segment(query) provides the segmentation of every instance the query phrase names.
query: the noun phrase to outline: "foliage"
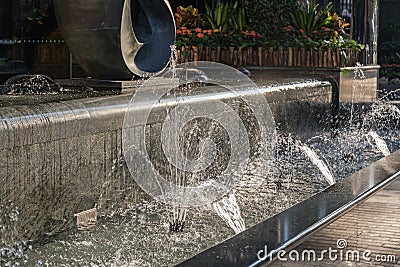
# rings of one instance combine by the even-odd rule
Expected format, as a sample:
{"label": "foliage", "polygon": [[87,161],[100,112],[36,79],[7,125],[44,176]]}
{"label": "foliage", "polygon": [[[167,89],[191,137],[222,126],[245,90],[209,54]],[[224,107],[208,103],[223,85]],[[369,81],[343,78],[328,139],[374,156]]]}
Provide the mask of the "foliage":
{"label": "foliage", "polygon": [[379,63],[381,64],[380,73],[380,77],[386,77],[390,80],[396,78],[400,78],[400,41],[396,40],[400,32],[400,24],[388,23],[390,24],[383,25],[381,35],[382,44],[379,47],[378,55],[379,57]]}
{"label": "foliage", "polygon": [[316,31],[322,28],[325,24],[325,18],[324,18],[327,13],[331,11],[332,7],[332,3],[329,3],[324,10],[317,10],[319,4],[310,5],[306,4],[301,6],[290,13],[291,20],[291,24],[294,28],[299,29],[303,35],[308,36],[314,35]]}
{"label": "foliage", "polygon": [[[392,64],[400,64],[400,42],[399,38],[400,28],[400,24],[390,23],[382,26],[382,30],[380,34],[380,38],[381,44],[379,47],[378,55],[379,57],[379,63],[383,65]],[[395,69],[391,69],[387,72],[390,74],[395,71],[399,71],[399,67]],[[382,73],[386,72],[383,69],[381,72]]]}
{"label": "foliage", "polygon": [[[381,67],[379,72],[381,77],[386,77],[390,80],[396,78],[400,78],[400,64],[383,64]],[[400,58],[400,55],[398,55],[399,56]]]}
{"label": "foliage", "polygon": [[255,31],[243,31],[242,33],[237,36],[237,37],[239,44],[238,46],[245,47],[253,46],[254,47],[260,47],[265,46],[266,42],[265,37]]}
{"label": "foliage", "polygon": [[380,63],[385,64],[399,64],[400,62],[400,55],[399,57],[400,51],[400,41],[385,41],[387,42],[383,42],[380,46],[379,57],[380,55]]}
{"label": "foliage", "polygon": [[314,3],[314,4],[303,5],[290,13],[291,21],[289,26],[284,27],[285,32],[290,35],[296,46],[314,48],[324,47],[337,48],[355,48],[362,49],[365,48],[354,40],[350,39],[350,35],[346,33],[346,29],[351,25],[346,22],[336,13],[332,13],[332,3],[330,3],[322,9],[318,9],[319,5]]}
{"label": "foliage", "polygon": [[203,23],[203,21],[201,17],[198,12],[198,9],[190,5],[186,8],[181,6],[177,7],[176,13],[174,15],[177,29],[178,28],[179,29],[183,27],[190,28],[190,29],[198,27],[202,27]]}
{"label": "foliage", "polygon": [[33,23],[40,24],[38,25],[43,25],[44,23],[45,18],[48,16],[47,12],[36,8],[32,8],[31,16],[26,17],[27,21]]}
{"label": "foliage", "polygon": [[219,46],[223,48],[227,48],[231,46],[238,47],[261,46],[266,42],[262,35],[253,31],[244,31],[240,33],[234,33],[229,35],[224,33],[217,29],[211,30],[196,28],[193,30],[184,27],[177,30],[176,33],[176,43],[177,47],[192,45],[202,47],[206,47],[215,48]]}
{"label": "foliage", "polygon": [[200,28],[190,29],[185,28],[187,27],[183,27],[176,31],[176,43],[177,47],[187,46],[190,45],[202,47],[208,46],[214,48],[218,47],[223,41],[227,37],[217,29],[213,30],[204,30]]}
{"label": "foliage", "polygon": [[[236,2],[230,2],[218,1],[216,6],[213,10],[206,4],[206,13],[201,16],[190,8],[178,8],[174,18],[180,18],[177,21],[176,43],[177,47],[192,45],[202,47],[208,46],[212,48],[221,47],[226,48],[232,46],[238,47],[261,46],[265,44],[265,38],[254,30],[250,31],[244,30],[247,24],[246,20],[245,9]],[[195,27],[192,25],[204,25],[204,27],[200,26]],[[196,20],[196,24],[192,22]]]}
{"label": "foliage", "polygon": [[383,40],[388,41],[392,41],[397,37],[399,36],[400,32],[400,24],[398,23],[390,23],[383,25],[380,32],[380,38]]}
{"label": "foliage", "polygon": [[57,25],[55,17],[54,10],[49,4],[45,4],[40,8],[32,7],[27,13],[23,27],[24,28],[23,35],[24,38],[40,38],[47,35],[55,30],[56,30]]}
{"label": "foliage", "polygon": [[212,30],[216,29],[222,32],[230,33],[231,34],[237,31],[242,31],[244,27],[245,23],[245,13],[244,8],[238,6],[238,2],[233,3],[229,2],[218,1],[214,9],[211,9],[207,4],[205,5],[206,9],[206,14],[203,15],[206,20],[206,25]]}
{"label": "foliage", "polygon": [[226,47],[232,46],[237,47],[246,47],[250,46],[259,47],[287,47],[291,46],[313,48],[327,47],[334,48],[354,48],[363,49],[363,46],[350,38],[346,31],[350,25],[332,11],[332,2],[322,8],[316,3],[298,5],[298,1],[292,0],[261,0],[257,1],[239,0],[235,2],[226,0],[219,0],[213,9],[206,4],[206,14],[199,15],[197,10],[191,6],[186,8],[178,7],[176,15],[178,28],[177,33],[177,47],[191,45],[217,47],[217,46]]}
{"label": "foliage", "polygon": [[286,42],[283,39],[287,37],[282,32],[282,27],[288,25],[290,20],[290,13],[295,9],[297,4],[295,0],[260,0],[256,1],[246,0],[242,1],[242,5],[245,10],[246,21],[247,25],[247,30],[254,30],[261,33],[270,40],[278,40],[281,42]]}

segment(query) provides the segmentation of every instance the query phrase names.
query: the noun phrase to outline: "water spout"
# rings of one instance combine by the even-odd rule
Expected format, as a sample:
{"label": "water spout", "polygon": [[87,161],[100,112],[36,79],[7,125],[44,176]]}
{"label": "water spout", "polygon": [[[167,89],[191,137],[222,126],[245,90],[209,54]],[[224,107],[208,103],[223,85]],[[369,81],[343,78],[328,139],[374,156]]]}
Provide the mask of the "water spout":
{"label": "water spout", "polygon": [[367,138],[368,142],[373,146],[375,146],[370,142],[369,137],[371,137],[372,138],[374,142],[377,149],[385,156],[387,156],[391,154],[391,153],[385,141],[374,131],[370,131],[369,133],[368,131]]}
{"label": "water spout", "polygon": [[170,232],[182,232],[184,228],[187,214],[187,209],[185,208],[173,207],[172,214],[170,215],[169,222],[169,228]]}
{"label": "water spout", "polygon": [[299,146],[299,147],[304,153],[311,161],[321,172],[325,179],[328,183],[330,186],[335,184],[335,180],[332,173],[329,169],[325,162],[319,158],[317,154],[311,148],[304,144]]}
{"label": "water spout", "polygon": [[233,229],[236,234],[240,233],[246,229],[244,220],[241,215],[240,207],[238,205],[236,200],[236,196],[233,194],[231,194],[227,197],[225,197],[218,201],[212,204],[215,211],[218,215],[220,217],[225,221],[227,225]]}

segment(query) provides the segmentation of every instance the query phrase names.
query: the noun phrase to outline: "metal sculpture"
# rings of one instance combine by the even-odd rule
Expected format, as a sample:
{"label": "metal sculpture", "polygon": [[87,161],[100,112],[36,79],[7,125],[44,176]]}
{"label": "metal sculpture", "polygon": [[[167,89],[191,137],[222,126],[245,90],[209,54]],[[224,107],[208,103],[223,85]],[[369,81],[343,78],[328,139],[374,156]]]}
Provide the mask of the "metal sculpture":
{"label": "metal sculpture", "polygon": [[57,19],[60,29],[69,48],[79,64],[86,72],[95,78],[110,79],[127,79],[132,78],[132,73],[138,76],[145,76],[151,73],[158,73],[166,67],[170,59],[171,53],[170,45],[175,42],[175,25],[172,11],[168,0],[53,0]]}

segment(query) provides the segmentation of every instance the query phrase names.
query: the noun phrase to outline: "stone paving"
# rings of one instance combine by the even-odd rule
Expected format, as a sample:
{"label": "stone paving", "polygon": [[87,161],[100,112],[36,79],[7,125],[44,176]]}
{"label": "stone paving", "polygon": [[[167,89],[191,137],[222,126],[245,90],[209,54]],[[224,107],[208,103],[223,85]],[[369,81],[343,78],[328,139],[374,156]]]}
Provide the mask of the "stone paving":
{"label": "stone paving", "polygon": [[[400,179],[397,180],[351,210],[340,218],[318,231],[303,243],[293,250],[290,250],[281,258],[288,259],[288,261],[275,261],[269,266],[286,266],[290,267],[305,266],[362,266],[369,266],[400,267]],[[293,258],[297,258],[296,250],[297,251],[299,260],[291,261],[289,255]],[[315,261],[314,255],[311,251],[315,251]],[[328,254],[331,248],[331,256]],[[322,250],[326,250],[325,254]]]}

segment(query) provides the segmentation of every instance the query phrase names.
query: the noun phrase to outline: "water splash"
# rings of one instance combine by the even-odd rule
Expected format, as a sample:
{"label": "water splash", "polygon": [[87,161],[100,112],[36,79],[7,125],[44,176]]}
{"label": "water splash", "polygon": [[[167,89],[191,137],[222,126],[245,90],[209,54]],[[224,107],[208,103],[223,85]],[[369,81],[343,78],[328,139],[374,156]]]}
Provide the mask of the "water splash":
{"label": "water splash", "polygon": [[233,194],[231,194],[227,197],[225,197],[218,201],[214,203],[213,202],[213,207],[218,216],[222,218],[228,226],[232,228],[236,234],[240,233],[246,229],[244,220],[241,215],[240,207],[238,205],[236,200],[236,196]]}
{"label": "water splash", "polygon": [[21,95],[30,94],[28,95],[47,94],[55,94],[60,93],[62,88],[48,76],[40,74],[33,75],[29,75],[23,74],[25,75],[20,75],[14,76],[10,78],[5,82],[3,90],[0,90],[0,94]]}
{"label": "water splash", "polygon": [[370,129],[380,132],[381,131],[387,131],[393,129],[398,129],[400,125],[400,110],[398,106],[386,102],[380,101],[376,101],[378,102],[373,103],[370,110],[365,115],[362,122],[363,128],[367,131]]}
{"label": "water splash", "polygon": [[0,243],[0,266],[19,266],[24,263],[28,260],[28,256],[27,251],[32,249],[32,248],[27,241],[19,241],[14,238],[18,234],[17,226],[19,219],[20,213],[18,207],[15,207],[11,202],[9,206],[0,205],[0,232],[1,236]]}
{"label": "water splash", "polygon": [[[188,209],[184,207],[172,207],[172,212],[169,213],[169,219],[168,217],[169,225],[169,232],[182,232],[185,226]],[[171,60],[170,64],[170,68],[172,75],[171,80],[174,81],[177,76],[176,64],[178,56],[177,55],[176,44],[170,45],[171,55],[170,60]],[[176,168],[174,172],[171,165],[169,165],[171,176],[175,176],[175,184],[179,186],[184,186],[187,180],[186,173],[180,174]],[[165,107],[168,115],[170,112],[169,107]],[[166,95],[170,95],[170,91],[168,91]],[[190,140],[192,135],[190,135],[189,138]]]}
{"label": "water splash", "polygon": [[385,156],[387,156],[391,154],[391,153],[386,143],[383,139],[383,138],[378,135],[375,131],[370,131],[369,133],[368,131],[367,138],[368,142],[373,146],[375,146],[370,141],[369,137],[371,137],[373,140],[377,149]]}
{"label": "water splash", "polygon": [[170,46],[171,52],[171,62],[170,66],[172,74],[172,78],[175,78],[176,76],[176,64],[178,56],[177,55],[177,51],[176,46],[177,45],[173,44]]}
{"label": "water splash", "polygon": [[325,179],[328,183],[330,186],[335,184],[335,180],[332,173],[325,162],[319,158],[315,151],[314,151],[309,147],[307,145],[303,144],[298,146],[311,161],[321,172]]}
{"label": "water splash", "polygon": [[169,220],[169,228],[170,232],[182,232],[184,228],[186,222],[187,210],[188,212],[187,208],[175,207],[173,207],[172,212],[170,215]]}
{"label": "water splash", "polygon": [[364,65],[359,62],[358,62],[355,64],[354,77],[355,75],[354,79],[357,80],[362,80],[366,79],[366,76],[362,68],[363,66]]}
{"label": "water splash", "polygon": [[400,88],[392,90],[385,91],[385,90],[380,92],[381,94],[381,95],[378,100],[378,102],[386,101],[397,100],[400,98]]}
{"label": "water splash", "polygon": [[358,61],[355,65],[354,74],[354,81],[352,85],[352,94],[351,101],[350,120],[350,124],[352,124],[353,120],[354,112],[354,108],[355,92],[363,92],[364,90],[364,82],[366,78],[366,76],[362,68],[364,66],[359,62]]}
{"label": "water splash", "polygon": [[[131,212],[124,216],[118,216],[101,221],[96,231],[78,239],[74,236],[67,241],[52,241],[50,246],[38,248],[36,255],[29,254],[30,259],[27,266],[34,266],[38,256],[43,259],[44,264],[58,266],[62,255],[64,265],[84,265],[113,266],[143,266],[174,265],[203,251],[214,244],[230,238],[234,232],[230,227],[221,227],[222,220],[214,214],[212,204],[208,209],[190,210],[190,220],[186,220],[185,228],[183,232],[168,234],[168,214],[164,204],[153,201],[133,205]],[[311,196],[325,187],[320,183],[316,183],[313,179],[319,172],[295,143],[297,137],[288,138],[286,134],[280,140],[286,144],[279,146],[279,154],[285,154],[286,158],[279,157],[277,163],[282,172],[283,177],[279,177],[280,170],[275,170],[276,176],[265,178],[265,173],[257,173],[253,175],[262,175],[266,181],[260,189],[255,192],[245,191],[246,195],[236,194],[237,203],[241,208],[241,215],[248,227],[285,209]],[[335,163],[339,164],[334,174],[335,179],[340,179],[340,175],[345,172],[352,173],[360,167],[356,166],[353,171],[342,169],[341,161],[345,154],[343,148],[345,142],[350,147],[348,151],[353,152],[357,156],[363,157],[363,151],[372,156],[376,156],[376,152],[372,153],[364,132],[359,129],[352,129],[347,131],[341,130],[338,137],[327,134],[318,136],[304,143],[329,162],[329,167],[335,170]],[[284,186],[281,190],[275,190],[273,182],[279,180],[287,183],[288,187]],[[82,243],[82,239],[94,244],[87,247]],[[302,165],[292,165],[296,162]],[[353,165],[352,160],[347,163]]]}

